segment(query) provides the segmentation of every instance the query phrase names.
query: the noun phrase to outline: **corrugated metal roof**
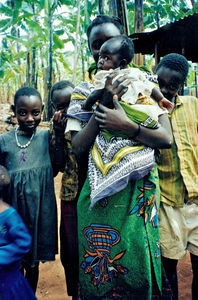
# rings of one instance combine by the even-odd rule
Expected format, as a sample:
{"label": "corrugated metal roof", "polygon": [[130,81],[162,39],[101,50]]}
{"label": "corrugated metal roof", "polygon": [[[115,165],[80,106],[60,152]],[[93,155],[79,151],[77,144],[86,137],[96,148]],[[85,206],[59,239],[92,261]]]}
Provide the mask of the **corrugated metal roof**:
{"label": "corrugated metal roof", "polygon": [[168,23],[156,30],[149,32],[145,32],[137,33],[130,35],[133,40],[135,47],[135,53],[150,54],[154,54],[156,48],[158,57],[161,57],[169,53],[175,52],[176,53],[182,54],[189,60],[193,62],[198,62],[198,14],[194,14],[183,18],[179,20],[172,23]]}

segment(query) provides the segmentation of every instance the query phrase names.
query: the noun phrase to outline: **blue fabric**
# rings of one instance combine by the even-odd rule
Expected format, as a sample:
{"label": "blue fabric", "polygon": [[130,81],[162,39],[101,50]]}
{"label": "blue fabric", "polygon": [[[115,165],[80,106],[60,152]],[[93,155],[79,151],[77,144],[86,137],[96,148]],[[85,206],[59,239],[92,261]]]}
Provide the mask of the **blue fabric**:
{"label": "blue fabric", "polygon": [[23,275],[19,270],[14,270],[16,271],[8,272],[9,273],[4,272],[0,274],[0,300],[35,300],[37,299],[34,294],[34,293],[25,277]]}
{"label": "blue fabric", "polygon": [[6,210],[0,214],[0,300],[15,300],[36,299],[32,290],[27,281],[19,270],[22,258],[30,249],[31,245],[31,237],[21,218],[14,208],[11,207]]}
{"label": "blue fabric", "polygon": [[80,113],[76,113],[75,115],[67,114],[68,119],[69,118],[76,119],[83,122],[88,122],[91,117],[93,114],[93,112],[84,112]]}
{"label": "blue fabric", "polygon": [[25,254],[30,250],[31,246],[31,237],[21,218],[14,208],[10,207],[10,208],[1,213],[0,214],[0,270],[1,274],[4,269],[12,268],[12,270],[13,266],[18,266],[20,261]]}

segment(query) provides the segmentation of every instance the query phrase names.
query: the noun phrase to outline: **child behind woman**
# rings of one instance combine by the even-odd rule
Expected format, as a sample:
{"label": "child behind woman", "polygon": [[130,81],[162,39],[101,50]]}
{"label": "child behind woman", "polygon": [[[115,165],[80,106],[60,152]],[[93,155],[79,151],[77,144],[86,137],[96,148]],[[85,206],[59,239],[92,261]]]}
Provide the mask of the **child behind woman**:
{"label": "child behind woman", "polygon": [[31,237],[28,231],[21,218],[14,208],[10,207],[8,204],[3,201],[3,188],[8,185],[10,181],[8,173],[6,169],[2,166],[0,166],[0,300],[19,300],[23,299],[34,300],[36,299],[32,290],[25,278],[19,270],[22,258],[31,248]]}
{"label": "child behind woman", "polygon": [[[60,239],[60,254],[61,262],[64,268],[66,280],[67,294],[73,299],[77,298],[78,290],[78,253],[77,230],[77,210],[78,188],[80,189],[78,178],[79,171],[78,169],[76,160],[72,150],[71,139],[70,133],[64,134],[67,121],[65,117],[69,105],[72,92],[73,92],[74,86],[69,80],[63,80],[54,84],[51,91],[51,98],[52,104],[56,112],[55,112],[53,120],[53,129],[51,128],[52,133],[51,150],[51,157],[54,173],[55,177],[58,171],[63,172],[60,197],[61,201]],[[80,180],[82,183],[82,176]]]}
{"label": "child behind woman", "polygon": [[39,261],[45,262],[54,260],[57,252],[57,213],[53,179],[53,173],[49,153],[49,131],[45,130],[38,130],[37,127],[41,121],[42,105],[41,97],[38,91],[30,87],[23,87],[18,90],[14,97],[14,104],[12,108],[16,116],[19,125],[16,129],[1,135],[0,136],[0,164],[7,168],[10,176],[11,181],[8,190],[8,198],[11,202],[12,206],[20,213],[24,222],[29,229],[32,236],[32,246],[31,251],[24,257],[23,266],[26,272],[26,277],[35,292],[37,286],[39,270]]}

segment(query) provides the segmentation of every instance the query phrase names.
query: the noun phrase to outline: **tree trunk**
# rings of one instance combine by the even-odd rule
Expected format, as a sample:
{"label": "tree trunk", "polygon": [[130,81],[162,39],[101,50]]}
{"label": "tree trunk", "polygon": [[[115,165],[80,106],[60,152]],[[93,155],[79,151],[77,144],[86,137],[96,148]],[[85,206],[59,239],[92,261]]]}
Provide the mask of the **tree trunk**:
{"label": "tree trunk", "polygon": [[51,104],[50,93],[52,85],[52,59],[53,53],[52,55],[53,37],[53,28],[52,19],[53,11],[50,7],[48,15],[49,37],[49,49],[48,64],[48,68],[47,68],[49,72],[48,71],[47,87],[46,100],[45,104],[46,103],[44,115],[44,121],[49,121],[53,114],[53,112]]}
{"label": "tree trunk", "polygon": [[124,30],[124,33],[127,35],[129,35],[128,15],[127,14],[126,0],[110,0],[109,3],[109,13],[110,15],[119,17],[123,26]]}
{"label": "tree trunk", "polygon": [[32,49],[32,67],[31,82],[31,86],[35,88],[36,88],[36,80],[35,76],[36,72],[36,49],[34,46]]}
{"label": "tree trunk", "polygon": [[28,51],[27,55],[26,64],[26,86],[30,86],[30,54]]}
{"label": "tree trunk", "polygon": [[[36,47],[33,47],[32,50],[32,66],[31,81],[31,86],[35,88],[36,88]],[[32,8],[34,15],[35,13],[35,7],[34,3],[35,2],[31,3]],[[37,21],[36,16],[33,17],[33,18],[36,23],[38,20]]]}
{"label": "tree trunk", "polygon": [[[19,74],[20,87],[21,85],[22,87],[22,73],[20,69]],[[18,42],[17,43],[16,45],[17,49],[17,53],[21,52],[20,51],[20,46]],[[18,29],[17,32],[17,37],[20,38],[20,29]],[[21,65],[21,60],[19,56],[18,61],[19,68]]]}
{"label": "tree trunk", "polygon": [[83,44],[82,41],[81,36],[80,38],[81,42],[81,46],[80,49],[81,53],[82,67],[83,81],[85,81],[85,69],[84,56],[82,44]]}
{"label": "tree trunk", "polygon": [[59,68],[59,66],[57,60],[55,60],[57,73],[58,75],[58,81],[62,80],[61,79],[61,74]]}
{"label": "tree trunk", "polygon": [[109,14],[113,16],[117,16],[118,18],[118,11],[117,4],[117,0],[109,0]]}
{"label": "tree trunk", "polygon": [[[135,33],[142,32],[143,30],[143,0],[135,0],[135,14],[134,27],[134,31]],[[143,55],[141,54],[135,54],[134,61],[135,64],[139,65],[143,65]]]}
{"label": "tree trunk", "polygon": [[104,14],[104,1],[102,0],[98,0],[98,8],[99,14]]}
{"label": "tree trunk", "polygon": [[78,40],[79,34],[80,18],[80,0],[77,0],[77,19],[76,32],[75,49],[73,65],[73,74],[72,81],[75,86],[76,84],[76,73],[77,69],[78,55]]}

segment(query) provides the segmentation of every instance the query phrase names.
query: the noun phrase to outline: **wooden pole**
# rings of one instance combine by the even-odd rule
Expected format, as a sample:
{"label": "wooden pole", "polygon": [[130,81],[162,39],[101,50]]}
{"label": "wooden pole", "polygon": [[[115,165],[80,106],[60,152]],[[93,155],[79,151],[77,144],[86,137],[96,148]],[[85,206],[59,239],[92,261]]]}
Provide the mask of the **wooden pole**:
{"label": "wooden pole", "polygon": [[99,14],[104,14],[104,4],[103,0],[98,0],[98,6]]}
{"label": "wooden pole", "polygon": [[128,15],[127,12],[126,0],[110,0],[109,3],[109,14],[113,16],[119,17],[120,18],[123,25],[125,35],[129,35]]}
{"label": "wooden pole", "polygon": [[[134,32],[137,33],[142,32],[143,30],[143,0],[135,0],[135,13],[134,28]],[[139,65],[143,65],[144,58],[142,54],[135,54],[134,61],[135,64],[141,66]]]}

